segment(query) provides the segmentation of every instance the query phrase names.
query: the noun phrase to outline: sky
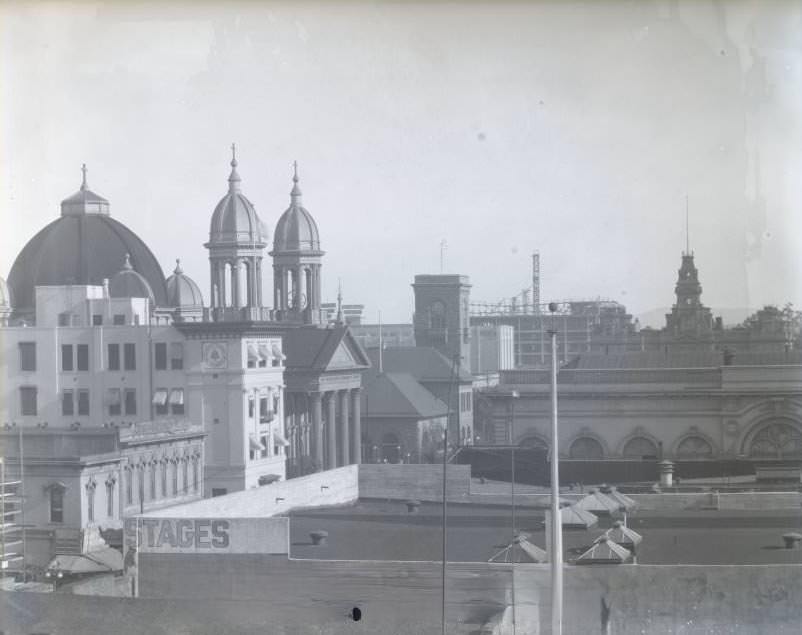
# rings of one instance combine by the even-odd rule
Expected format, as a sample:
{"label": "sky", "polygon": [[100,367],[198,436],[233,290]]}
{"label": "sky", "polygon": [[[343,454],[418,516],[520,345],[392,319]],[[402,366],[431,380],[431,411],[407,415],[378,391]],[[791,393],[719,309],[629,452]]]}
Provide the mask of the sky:
{"label": "sky", "polygon": [[[150,247],[168,275],[178,257],[209,300],[208,231],[212,210],[227,190],[231,142],[236,142],[242,188],[270,230],[289,203],[293,160],[298,160],[305,204],[322,232],[324,300],[334,301],[341,280],[345,303],[365,303],[367,321],[409,321],[413,308],[412,283],[415,273],[440,273],[441,241],[446,240],[443,272],[469,275],[473,301],[497,302],[531,285],[531,253],[540,252],[542,301],[594,297],[618,300],[651,325],[662,326],[661,312],[670,305],[685,240],[686,196],[690,234],[706,305],[735,314],[767,304],[802,303],[802,4],[798,0],[553,2],[219,2],[3,3],[0,7],[2,83],[0,90],[0,276],[6,278],[16,255],[35,232],[59,215],[59,202],[78,189],[84,161],[91,189],[111,200],[111,215],[135,231]],[[268,266],[264,298],[272,298]]]}

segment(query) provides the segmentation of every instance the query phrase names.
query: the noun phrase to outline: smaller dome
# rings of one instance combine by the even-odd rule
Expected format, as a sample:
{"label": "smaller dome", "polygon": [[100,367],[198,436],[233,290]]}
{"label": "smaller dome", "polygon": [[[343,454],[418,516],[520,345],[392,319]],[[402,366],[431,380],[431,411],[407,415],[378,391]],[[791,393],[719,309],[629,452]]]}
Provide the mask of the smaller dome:
{"label": "smaller dome", "polygon": [[12,305],[11,297],[9,288],[5,280],[0,276],[0,310],[7,310],[11,309]]}
{"label": "smaller dome", "polygon": [[147,280],[140,274],[134,270],[130,262],[130,255],[126,254],[125,259],[124,268],[112,277],[109,284],[109,293],[111,298],[149,298],[152,307],[155,302],[153,291]]}
{"label": "smaller dome", "polygon": [[268,240],[268,233],[266,227],[259,218],[253,205],[241,191],[240,186],[241,180],[236,170],[238,163],[234,155],[230,164],[232,169],[229,179],[229,192],[218,202],[211,219],[209,245],[232,244],[245,244],[264,247]]}
{"label": "smaller dome", "polygon": [[275,226],[273,254],[288,252],[307,252],[320,253],[320,244],[318,227],[310,212],[302,206],[301,197],[302,193],[298,185],[297,163],[295,165],[295,173],[293,177],[293,187],[291,193],[291,203],[289,207],[282,215]]}
{"label": "smaller dome", "polygon": [[203,306],[203,298],[199,287],[189,276],[185,275],[180,265],[180,260],[176,259],[176,267],[172,275],[168,277],[166,282],[167,288],[168,306],[179,308],[199,308]]}

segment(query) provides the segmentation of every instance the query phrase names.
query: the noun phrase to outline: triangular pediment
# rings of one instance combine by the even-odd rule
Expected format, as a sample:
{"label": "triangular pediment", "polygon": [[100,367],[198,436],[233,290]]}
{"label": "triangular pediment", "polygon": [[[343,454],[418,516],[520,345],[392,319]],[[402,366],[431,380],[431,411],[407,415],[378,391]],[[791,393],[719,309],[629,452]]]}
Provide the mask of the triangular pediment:
{"label": "triangular pediment", "polygon": [[341,341],[331,356],[327,365],[326,364],[327,369],[337,369],[354,368],[358,366],[353,356],[344,341]]}

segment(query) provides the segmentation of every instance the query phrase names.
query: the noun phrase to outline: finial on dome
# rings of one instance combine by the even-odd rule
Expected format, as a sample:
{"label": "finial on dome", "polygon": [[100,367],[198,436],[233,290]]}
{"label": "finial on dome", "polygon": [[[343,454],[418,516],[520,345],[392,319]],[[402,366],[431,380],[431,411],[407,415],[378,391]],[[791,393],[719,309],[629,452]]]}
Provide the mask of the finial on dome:
{"label": "finial on dome", "polygon": [[88,189],[87,178],[87,171],[88,171],[85,163],[83,163],[81,168],[82,174],[82,182],[80,190],[84,191]]}
{"label": "finial on dome", "polygon": [[183,274],[183,270],[180,265],[180,260],[178,257],[176,260],[176,266],[174,270],[174,274],[179,275],[179,274]]}
{"label": "finial on dome", "polygon": [[131,270],[133,269],[132,265],[130,261],[130,254],[126,252],[125,256],[124,267],[125,270]]}
{"label": "finial on dome", "polygon": [[239,191],[239,184],[241,180],[238,174],[236,169],[238,165],[236,157],[236,147],[233,142],[231,146],[232,154],[232,159],[230,163],[232,168],[231,173],[229,177],[229,191],[233,192],[235,191]]}
{"label": "finial on dome", "polygon": [[291,191],[292,202],[295,203],[300,202],[300,197],[302,193],[298,185],[299,180],[298,171],[298,165],[297,161],[293,161],[293,187]]}

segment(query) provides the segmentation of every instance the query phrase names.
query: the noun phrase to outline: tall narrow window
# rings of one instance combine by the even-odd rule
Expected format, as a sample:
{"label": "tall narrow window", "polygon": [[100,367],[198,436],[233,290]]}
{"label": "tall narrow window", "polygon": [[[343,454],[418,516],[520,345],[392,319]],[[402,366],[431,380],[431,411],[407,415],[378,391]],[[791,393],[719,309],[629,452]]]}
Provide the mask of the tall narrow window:
{"label": "tall narrow window", "polygon": [[74,395],[73,390],[64,390],[62,394],[62,416],[74,416]]}
{"label": "tall narrow window", "polygon": [[270,401],[269,397],[265,396],[260,396],[259,405],[259,409],[260,423],[267,423],[273,420],[273,413],[270,408]]}
{"label": "tall narrow window", "polygon": [[253,418],[255,413],[255,399],[253,395],[251,395],[248,399],[248,416],[249,418]]}
{"label": "tall narrow window", "polygon": [[166,498],[168,495],[167,482],[168,462],[165,458],[162,462],[161,481],[161,486],[162,496]]}
{"label": "tall narrow window", "polygon": [[87,494],[87,515],[89,523],[93,523],[95,519],[94,509],[95,499],[95,491],[96,485],[94,481],[90,481],[86,486]]}
{"label": "tall narrow window", "polygon": [[145,465],[141,463],[138,467],[138,500],[140,504],[144,503],[145,493]]}
{"label": "tall narrow window", "polygon": [[165,388],[158,388],[154,391],[153,404],[155,407],[155,415],[164,415],[168,414],[168,390]]}
{"label": "tall narrow window", "polygon": [[136,370],[136,365],[135,344],[131,343],[125,343],[124,346],[124,370]]}
{"label": "tall narrow window", "polygon": [[110,518],[114,518],[114,491],[115,481],[113,478],[106,481],[107,511],[107,516]]}
{"label": "tall narrow window", "polygon": [[117,343],[110,343],[107,347],[108,354],[107,357],[107,369],[110,371],[120,371],[120,345]]}
{"label": "tall narrow window", "polygon": [[182,494],[187,494],[189,490],[189,480],[188,475],[189,459],[185,457],[182,461],[182,484],[183,488],[182,490]]}
{"label": "tall narrow window", "polygon": [[179,342],[174,342],[170,344],[171,370],[181,370],[184,366],[184,352],[183,343]]}
{"label": "tall narrow window", "polygon": [[199,483],[199,457],[195,456],[193,459],[193,489],[196,493],[198,491]]}
{"label": "tall narrow window", "polygon": [[78,416],[88,416],[90,413],[90,406],[89,391],[85,389],[82,389],[77,391],[78,403]]}
{"label": "tall narrow window", "polygon": [[22,371],[36,371],[36,342],[20,342],[19,345],[20,369]]}
{"label": "tall narrow window", "polygon": [[124,389],[124,399],[125,415],[137,415],[136,390],[134,389]]}
{"label": "tall narrow window", "polygon": [[78,344],[76,347],[76,363],[78,371],[89,371],[89,348],[87,344]]}
{"label": "tall narrow window", "polygon": [[62,371],[68,372],[74,370],[73,357],[73,346],[70,344],[65,344],[61,346],[62,360]]}
{"label": "tall narrow window", "polygon": [[117,388],[112,388],[107,390],[107,401],[109,413],[110,416],[119,416],[121,413],[121,389]]}
{"label": "tall narrow window", "polygon": [[63,511],[64,489],[60,484],[55,484],[50,487],[50,522],[55,523],[64,523]]}
{"label": "tall narrow window", "polygon": [[37,388],[30,386],[23,386],[19,388],[20,400],[20,412],[22,416],[36,416],[38,412],[37,397]]}
{"label": "tall narrow window", "polygon": [[167,344],[162,342],[160,343],[154,343],[154,365],[156,370],[167,370]]}
{"label": "tall narrow window", "polygon": [[154,461],[150,465],[149,477],[150,477],[150,500],[156,500],[157,496],[157,482],[156,477],[157,465]]}
{"label": "tall narrow window", "polygon": [[178,465],[177,461],[173,461],[172,480],[172,492],[174,496],[178,496]]}
{"label": "tall narrow window", "polygon": [[169,400],[171,409],[173,415],[182,415],[185,413],[184,402],[184,389],[171,389]]}
{"label": "tall narrow window", "polygon": [[129,467],[126,471],[126,504],[129,506],[133,504],[133,469]]}

